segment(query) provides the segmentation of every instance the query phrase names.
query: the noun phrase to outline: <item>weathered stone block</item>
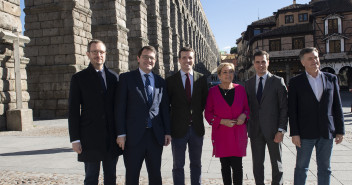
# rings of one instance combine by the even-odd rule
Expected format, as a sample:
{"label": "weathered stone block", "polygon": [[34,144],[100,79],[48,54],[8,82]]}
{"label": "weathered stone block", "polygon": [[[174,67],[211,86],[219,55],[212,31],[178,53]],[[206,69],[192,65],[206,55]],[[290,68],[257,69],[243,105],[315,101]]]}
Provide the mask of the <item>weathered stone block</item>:
{"label": "weathered stone block", "polygon": [[19,5],[15,4],[5,1],[3,1],[3,10],[8,13],[15,16],[19,17],[21,13],[21,10]]}
{"label": "weathered stone block", "polygon": [[2,131],[6,130],[6,125],[7,127],[6,121],[6,117],[1,115],[0,118],[0,131]]}
{"label": "weathered stone block", "polygon": [[6,112],[7,124],[7,130],[23,131],[29,129],[33,127],[33,117],[32,110],[30,109],[16,109],[14,110],[9,110]]}

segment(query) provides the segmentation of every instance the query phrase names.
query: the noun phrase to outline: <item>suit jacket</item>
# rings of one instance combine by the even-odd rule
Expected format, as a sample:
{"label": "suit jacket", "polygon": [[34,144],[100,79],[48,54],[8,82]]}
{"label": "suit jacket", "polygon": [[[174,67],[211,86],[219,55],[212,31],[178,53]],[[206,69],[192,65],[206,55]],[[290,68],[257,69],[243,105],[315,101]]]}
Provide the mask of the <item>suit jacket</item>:
{"label": "suit jacket", "polygon": [[191,117],[192,115],[192,127],[198,136],[203,136],[205,132],[203,120],[203,112],[205,107],[208,90],[207,85],[206,77],[199,73],[194,71],[193,76],[193,89],[191,102],[188,102],[186,92],[182,82],[180,70],[177,73],[171,76],[166,79],[170,105],[171,125],[171,133],[172,137],[180,138],[186,135],[187,131],[189,127]]}
{"label": "suit jacket", "polygon": [[248,132],[250,138],[258,136],[261,132],[265,138],[273,140],[279,128],[283,129],[287,131],[288,113],[287,90],[283,78],[268,73],[263,92],[260,105],[258,102],[256,95],[256,76],[253,77],[247,81],[246,80],[245,86],[249,104],[250,110],[248,125]]}
{"label": "suit jacket", "polygon": [[223,97],[220,91],[219,86],[215,86],[210,89],[205,110],[205,117],[208,122],[212,127],[212,134],[213,154],[217,157],[228,157],[235,156],[239,157],[246,156],[246,152],[247,142],[248,141],[246,124],[239,125],[235,125],[232,127],[228,127],[220,124],[221,119],[237,119],[240,114],[244,113],[248,117],[249,113],[249,109],[245,90],[243,86],[234,83],[235,91],[234,102],[230,107]]}
{"label": "suit jacket", "polygon": [[323,88],[323,93],[320,101],[318,101],[309,83],[306,72],[305,72],[291,79],[289,85],[289,111],[290,133],[291,136],[299,136],[303,139],[314,139],[322,137],[326,139],[332,139],[338,134],[345,134],[344,125],[344,121],[339,89],[338,80],[336,76],[330,73],[322,72]]}
{"label": "suit jacket", "polygon": [[152,128],[157,140],[160,145],[164,145],[165,135],[171,135],[170,126],[168,96],[166,92],[166,85],[165,80],[158,75],[154,74],[155,84],[153,96],[153,102],[150,108],[148,105],[144,85],[138,68],[137,70],[121,74],[120,77],[120,81],[117,93],[116,102],[116,126],[118,135],[126,134],[126,145],[132,146],[140,142],[144,134],[148,122],[148,118],[150,118],[152,122]]}
{"label": "suit jacket", "polygon": [[103,160],[121,154],[121,152],[116,143],[116,130],[114,122],[114,97],[116,89],[118,85],[118,75],[104,66],[106,77],[107,90],[106,94],[101,86],[101,82],[97,73],[93,66],[90,64],[87,68],[73,75],[71,81],[69,99],[69,113],[68,122],[69,126],[70,142],[80,140],[82,147],[82,153],[78,155],[78,160],[86,162],[102,161]]}

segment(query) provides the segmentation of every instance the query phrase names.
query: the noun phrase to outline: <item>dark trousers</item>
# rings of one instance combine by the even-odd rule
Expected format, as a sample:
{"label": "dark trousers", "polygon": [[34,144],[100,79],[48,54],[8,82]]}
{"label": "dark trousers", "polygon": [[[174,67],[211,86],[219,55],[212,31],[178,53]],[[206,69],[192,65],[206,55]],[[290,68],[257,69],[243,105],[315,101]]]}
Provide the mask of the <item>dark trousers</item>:
{"label": "dark trousers", "polygon": [[256,184],[259,185],[264,185],[264,170],[265,152],[265,148],[267,144],[268,148],[268,149],[270,157],[272,170],[272,185],[279,185],[283,184],[283,172],[281,155],[282,153],[281,143],[275,143],[272,138],[267,140],[261,133],[260,135],[254,138],[251,138],[251,148],[252,152],[253,168],[253,172]]}
{"label": "dark trousers", "polygon": [[[242,185],[243,179],[243,174],[242,157],[237,157],[234,156],[230,157],[224,157],[220,158],[221,165],[221,169],[223,180],[224,185],[231,185],[233,181],[233,184],[236,185]],[[232,179],[231,177],[231,170],[232,168],[233,175]]]}
{"label": "dark trousers", "polygon": [[[100,166],[101,162],[100,161],[98,162],[84,162],[85,166],[85,176],[84,185],[97,185],[100,171]],[[104,176],[104,185],[116,185],[116,166],[118,159],[118,157],[115,158],[111,160],[106,160],[102,161]]]}
{"label": "dark trousers", "polygon": [[190,163],[191,181],[191,185],[201,185],[201,160],[203,141],[203,137],[198,136],[193,130],[191,126],[190,126],[186,135],[182,138],[172,138],[172,143],[171,141],[172,146],[173,162],[173,171],[172,169],[174,185],[184,185],[185,183],[184,171],[185,159],[185,154],[188,143],[188,147]]}
{"label": "dark trousers", "polygon": [[139,180],[140,172],[142,164],[145,159],[146,168],[148,173],[149,185],[162,185],[161,170],[161,159],[163,148],[163,146],[158,143],[154,135],[152,128],[147,128],[141,140],[137,145],[133,146],[126,145],[124,153],[124,159],[126,170],[126,185],[139,185]]}

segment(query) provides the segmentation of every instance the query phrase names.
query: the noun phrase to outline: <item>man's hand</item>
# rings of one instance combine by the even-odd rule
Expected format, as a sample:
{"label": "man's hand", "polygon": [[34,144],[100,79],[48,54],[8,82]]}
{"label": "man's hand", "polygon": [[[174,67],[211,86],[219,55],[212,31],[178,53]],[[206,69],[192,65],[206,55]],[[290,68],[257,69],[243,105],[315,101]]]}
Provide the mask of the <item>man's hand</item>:
{"label": "man's hand", "polygon": [[170,144],[171,140],[171,135],[165,135],[165,141],[164,146],[168,146]]}
{"label": "man's hand", "polygon": [[223,119],[221,119],[220,124],[224,125],[228,127],[233,127],[236,123],[237,125],[237,120]]}
{"label": "man's hand", "polygon": [[292,143],[296,145],[297,147],[301,147],[301,143],[300,136],[292,136]]}
{"label": "man's hand", "polygon": [[343,135],[341,134],[336,134],[335,142],[336,144],[340,144],[343,140]]}
{"label": "man's hand", "polygon": [[80,142],[74,142],[76,143],[72,143],[72,148],[76,153],[81,154],[82,152],[82,147]]}
{"label": "man's hand", "polygon": [[284,134],[281,132],[277,132],[275,135],[274,141],[275,143],[279,143],[283,141]]}
{"label": "man's hand", "polygon": [[117,137],[116,141],[119,147],[123,150],[124,150],[126,138],[126,136],[120,136],[122,137]]}

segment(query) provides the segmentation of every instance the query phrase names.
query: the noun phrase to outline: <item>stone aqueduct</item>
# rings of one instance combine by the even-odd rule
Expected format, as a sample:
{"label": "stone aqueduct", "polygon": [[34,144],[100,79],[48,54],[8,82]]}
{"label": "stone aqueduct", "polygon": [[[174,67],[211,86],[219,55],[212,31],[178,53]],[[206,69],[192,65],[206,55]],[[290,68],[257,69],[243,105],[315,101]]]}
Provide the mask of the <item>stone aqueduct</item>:
{"label": "stone aqueduct", "polygon": [[[107,66],[120,73],[136,69],[138,64],[136,58],[138,50],[145,45],[152,45],[156,47],[158,60],[155,68],[155,72],[165,77],[179,70],[177,55],[181,46],[190,46],[196,50],[196,61],[195,70],[203,73],[207,73],[215,68],[220,59],[216,42],[205,15],[200,0],[25,0],[25,28],[24,35],[29,37],[31,41],[20,48],[21,60],[22,84],[24,106],[33,109],[34,117],[45,118],[55,118],[66,117],[70,79],[73,74],[85,68],[89,63],[85,54],[89,40],[95,38],[103,40],[107,46]],[[12,42],[0,37],[0,51],[1,71],[0,92],[1,96],[0,107],[0,129],[4,129],[6,122],[6,111],[15,108],[14,77],[13,65],[14,61]],[[20,0],[0,0],[0,32],[12,32],[14,26],[21,30],[20,12]]]}

